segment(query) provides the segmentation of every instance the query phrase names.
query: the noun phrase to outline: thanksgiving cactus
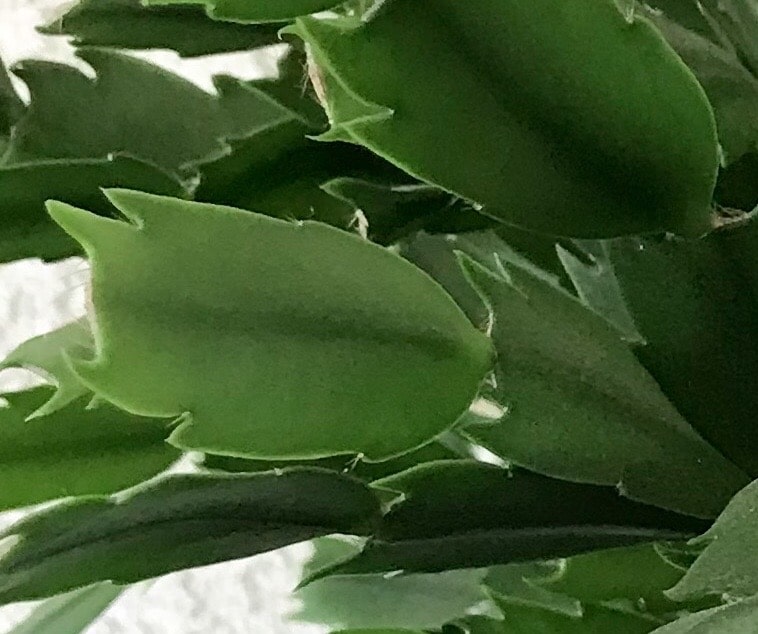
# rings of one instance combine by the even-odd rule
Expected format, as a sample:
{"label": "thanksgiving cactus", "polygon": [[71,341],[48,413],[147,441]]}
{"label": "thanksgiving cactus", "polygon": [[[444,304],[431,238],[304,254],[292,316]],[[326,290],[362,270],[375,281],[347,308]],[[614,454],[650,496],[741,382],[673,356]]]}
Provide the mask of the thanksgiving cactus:
{"label": "thanksgiving cactus", "polygon": [[[47,384],[6,395],[0,418],[0,509],[36,506],[0,536],[0,603],[50,597],[17,632],[80,632],[129,584],[183,569],[236,559],[311,540],[314,554],[296,590],[302,607],[291,617],[322,624],[341,634],[627,634],[750,634],[758,631],[758,425],[758,7],[753,0],[531,0],[286,0],[82,0],[41,31],[69,37],[93,73],[34,59],[9,69],[30,91],[22,101],[4,67],[0,69],[0,259],[86,257],[91,271],[86,315],[60,329],[20,344],[0,367],[32,369]],[[167,47],[186,57],[256,49],[283,42],[287,46],[276,77],[248,82],[230,74],[214,78],[214,95],[129,53]],[[169,470],[182,457],[192,473]]]}

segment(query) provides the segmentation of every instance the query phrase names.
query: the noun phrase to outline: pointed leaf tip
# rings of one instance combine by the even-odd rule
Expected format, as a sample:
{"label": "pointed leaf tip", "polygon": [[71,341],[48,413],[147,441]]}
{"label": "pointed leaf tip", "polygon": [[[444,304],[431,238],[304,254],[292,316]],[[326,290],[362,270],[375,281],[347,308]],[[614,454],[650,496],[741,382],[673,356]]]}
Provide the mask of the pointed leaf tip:
{"label": "pointed leaf tip", "polygon": [[133,225],[119,220],[98,215],[74,206],[55,200],[51,200],[44,203],[50,216],[63,230],[80,243],[91,257],[97,244],[108,236],[115,234],[124,235],[124,231],[131,231],[137,229]]}

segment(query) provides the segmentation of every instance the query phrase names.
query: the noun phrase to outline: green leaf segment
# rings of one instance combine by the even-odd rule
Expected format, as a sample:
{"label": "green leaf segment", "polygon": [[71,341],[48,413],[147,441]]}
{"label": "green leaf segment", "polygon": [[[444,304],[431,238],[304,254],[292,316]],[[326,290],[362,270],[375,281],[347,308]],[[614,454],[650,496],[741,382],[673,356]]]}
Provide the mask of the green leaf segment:
{"label": "green leaf segment", "polygon": [[[170,441],[183,448],[232,455],[268,458],[308,458],[344,453],[362,453],[371,459],[382,459],[416,448],[449,427],[467,409],[492,362],[489,339],[475,329],[445,292],[423,272],[394,254],[353,235],[314,222],[292,223],[234,209],[111,189],[106,195],[130,222],[108,219],[59,203],[50,203],[51,216],[83,245],[92,260],[96,355],[92,360],[76,360],[73,367],[87,386],[124,409],[142,415],[183,418]],[[179,284],[185,289],[180,302],[171,292]]]}
{"label": "green leaf segment", "polygon": [[598,237],[663,230],[699,236],[709,228],[710,201],[717,171],[717,142],[713,115],[701,87],[652,25],[641,17],[627,22],[611,0],[538,0],[526,3],[515,0],[433,0],[424,3],[397,0],[386,3],[368,23],[349,16],[326,20],[302,17],[287,32],[299,35],[310,47],[313,67],[333,128],[324,138],[348,140],[366,146],[420,178],[483,205],[485,213],[504,221],[551,233],[584,237]]}

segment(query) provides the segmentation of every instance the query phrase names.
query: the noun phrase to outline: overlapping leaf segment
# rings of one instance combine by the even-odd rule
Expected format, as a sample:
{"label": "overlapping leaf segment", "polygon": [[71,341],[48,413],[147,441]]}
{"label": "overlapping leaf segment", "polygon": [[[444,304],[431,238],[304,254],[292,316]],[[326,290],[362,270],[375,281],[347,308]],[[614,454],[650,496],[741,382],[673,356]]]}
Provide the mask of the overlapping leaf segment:
{"label": "overlapping leaf segment", "polygon": [[[83,0],[42,31],[71,37],[92,74],[50,62],[24,61],[10,70],[30,90],[29,104],[20,99],[8,74],[0,71],[0,261],[86,255],[92,268],[89,314],[73,324],[21,344],[0,366],[31,368],[49,385],[6,395],[0,414],[0,509],[59,501],[31,514],[0,537],[0,602],[57,596],[18,631],[78,632],[119,593],[117,585],[315,539],[316,553],[300,587],[301,617],[354,633],[745,633],[758,622],[757,498],[758,456],[758,227],[750,212],[758,201],[758,10],[749,0],[660,0],[646,4],[605,0],[333,1],[325,0]],[[249,82],[222,75],[212,95],[127,51],[166,47],[188,57],[282,44],[287,46],[276,78]],[[194,473],[166,475],[166,468],[189,452]]]}

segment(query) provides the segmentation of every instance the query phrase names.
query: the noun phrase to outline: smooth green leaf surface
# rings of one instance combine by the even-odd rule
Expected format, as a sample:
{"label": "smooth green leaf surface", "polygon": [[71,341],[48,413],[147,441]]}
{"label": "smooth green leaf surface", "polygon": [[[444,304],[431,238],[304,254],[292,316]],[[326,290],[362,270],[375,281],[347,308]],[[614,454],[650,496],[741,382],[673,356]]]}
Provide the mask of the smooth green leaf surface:
{"label": "smooth green leaf surface", "polygon": [[747,153],[758,150],[758,109],[755,105],[758,101],[758,79],[744,66],[735,52],[721,47],[704,37],[684,28],[662,16],[652,16],[653,21],[695,75],[703,87],[714,109],[721,146],[726,164],[733,163]]}
{"label": "smooth green leaf surface", "polygon": [[758,481],[755,481],[736,495],[711,528],[703,535],[692,541],[696,545],[705,545],[705,549],[678,584],[667,593],[677,601],[711,594],[724,595],[731,598],[743,598],[758,594]]}
{"label": "smooth green leaf surface", "polygon": [[749,599],[686,615],[675,621],[655,630],[653,634],[754,634],[758,620],[758,595]]}
{"label": "smooth green leaf surface", "polygon": [[114,187],[132,188],[153,193],[182,197],[189,195],[184,185],[175,178],[157,167],[129,157],[117,155],[102,159],[46,160],[0,168],[0,221],[2,228],[0,235],[0,263],[34,256],[47,261],[81,254],[81,247],[50,219],[45,210],[45,200],[54,199],[85,207],[95,212],[107,215],[112,213],[112,207],[102,193],[101,188]]}
{"label": "smooth green leaf surface", "polygon": [[374,627],[415,629],[438,628],[452,620],[463,617],[475,606],[489,600],[483,589],[483,580],[487,570],[461,570],[432,574],[417,574],[390,576],[380,575],[349,575],[332,577],[318,580],[297,591],[293,597],[302,603],[295,615],[298,620],[345,628],[369,628]]}
{"label": "smooth green leaf surface", "polygon": [[552,479],[522,470],[511,472],[485,464],[467,461],[444,461],[422,465],[373,483],[376,488],[402,492],[405,499],[390,509],[374,538],[359,556],[320,574],[350,574],[399,570],[433,572],[449,569],[478,567],[539,559],[550,559],[598,549],[671,538],[693,532],[702,522],[628,501],[611,488],[577,484]]}
{"label": "smooth green leaf surface", "polygon": [[188,81],[143,60],[104,49],[79,49],[77,55],[95,69],[96,79],[92,80],[71,66],[36,60],[20,63],[12,70],[30,87],[31,103],[26,114],[15,127],[7,157],[8,163],[20,163],[43,158],[105,158],[114,153],[125,153],[173,170],[193,160],[224,152],[224,146],[219,139],[225,135],[224,122],[217,99]]}
{"label": "smooth green leaf surface", "polygon": [[[635,350],[638,357],[680,412],[700,434],[732,461],[753,477],[758,476],[758,428],[755,424],[755,413],[758,408],[758,351],[754,339],[758,326],[758,221],[746,219],[743,223],[726,228],[698,241],[686,241],[667,238],[633,238],[609,242],[605,265],[616,277],[624,302],[646,344]],[[578,287],[591,281],[570,271]],[[596,311],[604,308],[595,304]]]}
{"label": "smooth green leaf surface", "polygon": [[145,5],[161,5],[190,3],[205,5],[210,16],[216,19],[237,22],[247,22],[258,23],[287,21],[297,17],[323,11],[332,8],[341,3],[341,0],[145,0]]}
{"label": "smooth green leaf surface", "polygon": [[110,584],[99,584],[47,600],[32,612],[30,616],[6,634],[82,634],[123,591],[120,587]]}
{"label": "smooth green leaf surface", "polygon": [[331,472],[311,469],[293,469],[252,475],[173,475],[118,497],[96,497],[82,498],[38,512],[9,528],[1,536],[3,549],[0,558],[0,602],[5,603],[48,596],[99,581],[109,580],[119,583],[131,583],[177,570],[245,557],[332,533],[364,533],[370,530],[380,510],[374,494],[357,481]]}
{"label": "smooth green leaf surface", "polygon": [[302,18],[292,30],[309,44],[332,124],[328,139],[347,139],[367,146],[416,176],[483,205],[485,213],[508,222],[548,233],[584,237],[605,237],[662,229],[696,235],[708,230],[710,201],[717,170],[716,131],[710,107],[700,86],[652,25],[640,17],[629,23],[610,0],[540,0],[526,3],[515,0],[434,0],[424,3],[396,0],[384,5],[371,20]]}
{"label": "smooth green leaf surface", "polygon": [[32,417],[44,416],[64,407],[74,400],[89,392],[72,370],[66,359],[66,354],[74,354],[93,350],[94,343],[87,319],[82,318],[58,329],[31,339],[23,343],[11,352],[0,364],[0,371],[7,368],[23,368],[33,371],[56,387],[56,391],[50,400],[32,414]]}
{"label": "smooth green leaf surface", "polygon": [[279,43],[278,26],[251,26],[219,22],[209,19],[202,7],[190,6],[167,6],[147,7],[139,0],[82,0],[40,31],[46,34],[72,36],[75,46],[98,46],[128,49],[173,49],[182,56],[189,57],[251,49]]}
{"label": "smooth green leaf surface", "polygon": [[618,486],[623,494],[635,500],[700,517],[714,517],[750,478],[701,438],[677,412],[613,327],[583,306],[575,297],[515,266],[507,266],[497,275],[467,258],[463,263],[471,280],[491,307],[494,321],[492,336],[498,355],[496,394],[507,413],[499,424],[468,428],[473,438],[503,458],[546,475],[582,482]]}
{"label": "smooth green leaf surface", "polygon": [[183,417],[171,440],[176,446],[214,453],[271,459],[312,458],[344,453],[362,453],[369,459],[384,459],[418,447],[453,425],[468,407],[491,364],[490,340],[474,328],[444,291],[424,273],[396,255],[358,237],[318,223],[292,223],[234,209],[112,189],[107,196],[132,223],[106,219],[63,204],[50,203],[51,216],[85,246],[92,263],[97,352],[94,360],[74,360],[74,368],[87,386],[124,409],[149,416]]}
{"label": "smooth green leaf surface", "polygon": [[26,506],[62,497],[111,493],[137,484],[163,471],[179,458],[181,453],[164,441],[170,430],[165,422],[135,417],[106,404],[87,409],[88,397],[81,398],[47,416],[29,421],[28,417],[49,401],[51,390],[44,387],[3,395],[10,405],[0,409],[0,510]]}

